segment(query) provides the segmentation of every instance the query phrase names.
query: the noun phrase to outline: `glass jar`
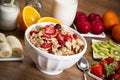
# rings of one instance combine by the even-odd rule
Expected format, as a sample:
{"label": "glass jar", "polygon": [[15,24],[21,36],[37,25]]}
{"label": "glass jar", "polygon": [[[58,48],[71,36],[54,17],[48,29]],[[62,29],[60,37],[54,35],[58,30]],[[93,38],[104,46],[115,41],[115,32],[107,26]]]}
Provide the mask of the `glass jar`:
{"label": "glass jar", "polygon": [[64,24],[68,26],[72,26],[70,25],[72,24],[76,14],[78,4],[78,0],[54,0],[54,2],[52,10],[52,17],[57,18],[59,20]]}
{"label": "glass jar", "polygon": [[1,0],[0,5],[0,29],[5,30],[13,30],[17,28],[17,19],[20,9],[20,8],[18,0],[13,1],[15,0]]}
{"label": "glass jar", "polygon": [[42,5],[41,0],[27,0],[26,2],[26,6],[27,5],[33,6],[41,15],[42,13]]}

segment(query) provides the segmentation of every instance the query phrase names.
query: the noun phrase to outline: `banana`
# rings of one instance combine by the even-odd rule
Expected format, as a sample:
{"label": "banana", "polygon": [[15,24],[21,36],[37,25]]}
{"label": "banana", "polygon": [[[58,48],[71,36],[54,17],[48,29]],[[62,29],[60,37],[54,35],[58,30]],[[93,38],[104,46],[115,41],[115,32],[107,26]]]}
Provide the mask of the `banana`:
{"label": "banana", "polygon": [[7,36],[7,40],[12,50],[12,52],[13,56],[18,57],[20,57],[23,52],[23,48],[22,45],[18,39],[14,36],[10,35],[11,36]]}
{"label": "banana", "polygon": [[0,33],[0,43],[7,40],[6,39],[6,38],[4,34],[2,33]]}
{"label": "banana", "polygon": [[5,58],[13,56],[12,55],[12,50],[7,41],[4,41],[0,43],[0,57]]}

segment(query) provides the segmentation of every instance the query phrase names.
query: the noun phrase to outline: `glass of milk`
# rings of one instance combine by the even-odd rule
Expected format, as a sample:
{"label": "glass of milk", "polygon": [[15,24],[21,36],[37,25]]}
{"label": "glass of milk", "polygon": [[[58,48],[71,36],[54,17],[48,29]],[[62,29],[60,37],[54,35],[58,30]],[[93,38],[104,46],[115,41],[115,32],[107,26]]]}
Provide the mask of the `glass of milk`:
{"label": "glass of milk", "polygon": [[54,3],[52,9],[52,17],[56,18],[62,22],[64,24],[68,26],[71,26],[72,22],[73,23],[76,13],[78,4],[78,0],[54,0]]}
{"label": "glass of milk", "polygon": [[[0,4],[0,29],[2,29],[2,30],[13,30],[16,29],[17,26],[17,19],[20,9],[18,5],[15,4],[12,6],[9,5],[9,0],[7,0],[5,1],[5,0],[2,1],[2,3]],[[8,1],[6,2],[6,1]],[[17,0],[16,1],[17,1]],[[18,3],[17,4],[18,4]]]}

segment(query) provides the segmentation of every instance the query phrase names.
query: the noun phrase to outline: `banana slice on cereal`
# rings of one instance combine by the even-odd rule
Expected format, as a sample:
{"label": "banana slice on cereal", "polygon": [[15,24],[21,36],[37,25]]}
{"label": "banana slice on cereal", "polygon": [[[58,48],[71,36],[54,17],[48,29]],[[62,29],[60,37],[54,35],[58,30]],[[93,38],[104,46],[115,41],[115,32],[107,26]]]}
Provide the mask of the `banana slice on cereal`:
{"label": "banana slice on cereal", "polygon": [[11,35],[12,36],[7,36],[7,40],[12,50],[12,55],[16,57],[20,57],[21,56],[23,52],[23,48],[21,43],[20,42],[16,37]]}

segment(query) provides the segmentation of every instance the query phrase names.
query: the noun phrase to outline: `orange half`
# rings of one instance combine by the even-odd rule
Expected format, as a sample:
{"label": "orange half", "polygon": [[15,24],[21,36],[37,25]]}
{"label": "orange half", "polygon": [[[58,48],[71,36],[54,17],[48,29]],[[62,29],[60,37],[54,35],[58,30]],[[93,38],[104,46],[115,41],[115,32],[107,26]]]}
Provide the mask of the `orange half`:
{"label": "orange half", "polygon": [[51,17],[44,17],[40,18],[37,22],[39,23],[42,22],[52,22],[56,23],[61,24],[62,22],[55,18]]}
{"label": "orange half", "polygon": [[21,28],[24,32],[26,29],[26,28],[35,23],[37,23],[37,22],[40,18],[41,17],[37,10],[33,7],[31,6],[25,6],[20,13],[18,18],[19,22],[20,29]]}

